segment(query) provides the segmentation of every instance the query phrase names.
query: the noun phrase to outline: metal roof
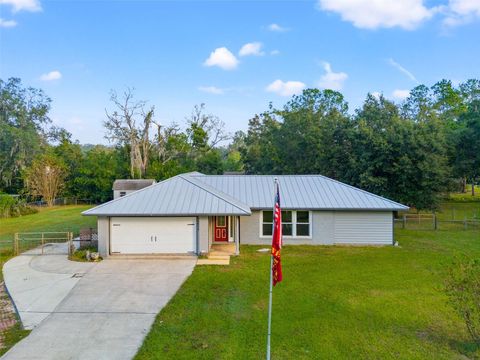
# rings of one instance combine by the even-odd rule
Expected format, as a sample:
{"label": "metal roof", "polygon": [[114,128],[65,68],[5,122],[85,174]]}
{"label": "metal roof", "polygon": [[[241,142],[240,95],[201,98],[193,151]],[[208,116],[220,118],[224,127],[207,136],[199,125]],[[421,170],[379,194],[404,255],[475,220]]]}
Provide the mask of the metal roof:
{"label": "metal roof", "polygon": [[215,189],[210,186],[199,181],[195,178],[188,175],[179,175],[116,199],[83,212],[82,215],[107,216],[179,216],[212,215],[251,215],[250,208],[236,199]]}
{"label": "metal roof", "polygon": [[220,215],[251,215],[251,209],[267,209],[272,208],[274,199],[274,179],[277,178],[279,183],[282,209],[328,210],[372,210],[389,211],[408,210],[407,206],[323,176],[317,175],[206,175],[196,172],[176,176],[83,212],[84,215],[108,216],[155,216]]}
{"label": "metal roof", "polygon": [[191,176],[231,196],[248,205],[252,209],[267,209],[273,207],[274,195],[274,179],[277,178],[279,183],[282,208],[287,209],[350,210],[387,210],[392,211],[407,210],[408,207],[396,202],[340,182],[320,175],[209,175],[191,174]]}
{"label": "metal roof", "polygon": [[146,187],[151,185],[155,183],[155,179],[118,179],[114,181],[112,190],[138,190]]}

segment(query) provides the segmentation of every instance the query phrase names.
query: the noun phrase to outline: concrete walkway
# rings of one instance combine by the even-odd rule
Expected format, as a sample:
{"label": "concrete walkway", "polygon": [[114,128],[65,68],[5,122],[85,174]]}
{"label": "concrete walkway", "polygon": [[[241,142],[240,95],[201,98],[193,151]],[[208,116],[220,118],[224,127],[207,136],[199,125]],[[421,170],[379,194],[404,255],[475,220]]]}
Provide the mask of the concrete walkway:
{"label": "concrete walkway", "polygon": [[2,359],[130,359],[135,355],[157,314],[176,292],[194,268],[196,259],[154,260],[105,260],[99,263],[81,263],[68,261],[65,255],[23,255],[12,259],[4,265],[5,283],[17,307],[24,325],[34,329],[31,334],[12,348]]}

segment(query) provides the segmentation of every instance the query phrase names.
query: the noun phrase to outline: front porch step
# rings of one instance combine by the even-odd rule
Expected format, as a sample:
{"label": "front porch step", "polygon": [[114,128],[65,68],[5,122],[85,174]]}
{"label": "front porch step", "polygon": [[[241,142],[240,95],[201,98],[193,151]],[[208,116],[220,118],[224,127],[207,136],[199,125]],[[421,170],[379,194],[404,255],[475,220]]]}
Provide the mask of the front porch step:
{"label": "front porch step", "polygon": [[227,255],[214,254],[210,254],[206,256],[208,259],[217,260],[229,260],[231,256]]}
{"label": "front porch step", "polygon": [[205,259],[198,259],[197,261],[197,265],[229,265],[230,261],[230,259],[212,259],[209,258]]}

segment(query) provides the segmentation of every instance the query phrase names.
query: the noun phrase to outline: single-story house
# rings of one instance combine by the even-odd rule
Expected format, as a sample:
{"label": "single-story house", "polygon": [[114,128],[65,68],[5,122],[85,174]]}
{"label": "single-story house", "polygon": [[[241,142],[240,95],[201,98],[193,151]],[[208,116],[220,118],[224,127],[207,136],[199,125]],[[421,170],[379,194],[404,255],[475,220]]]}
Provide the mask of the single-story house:
{"label": "single-story house", "polygon": [[155,179],[118,179],[114,181],[112,189],[113,191],[113,198],[116,199],[124,196],[133,192],[144,188],[156,183]]}
{"label": "single-story house", "polygon": [[322,245],[345,244],[385,245],[393,244],[393,212],[407,210],[407,206],[320,175],[207,175],[194,172],[175,176],[83,212],[83,215],[98,216],[98,229],[99,251],[103,257],[118,254],[194,254],[209,253],[212,244],[234,243],[238,254],[240,244],[270,244],[272,232],[274,191],[274,179],[277,178],[280,188],[284,244],[303,244]]}

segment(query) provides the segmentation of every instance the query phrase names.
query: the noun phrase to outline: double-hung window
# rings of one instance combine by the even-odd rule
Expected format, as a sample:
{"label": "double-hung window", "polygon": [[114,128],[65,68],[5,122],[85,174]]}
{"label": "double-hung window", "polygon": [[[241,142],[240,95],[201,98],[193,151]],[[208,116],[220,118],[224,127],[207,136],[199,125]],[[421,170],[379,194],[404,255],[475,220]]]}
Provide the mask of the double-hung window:
{"label": "double-hung window", "polygon": [[[282,232],[284,237],[311,237],[311,212],[306,210],[282,210]],[[269,210],[261,211],[261,236],[267,237],[272,235],[273,227],[273,211]]]}

